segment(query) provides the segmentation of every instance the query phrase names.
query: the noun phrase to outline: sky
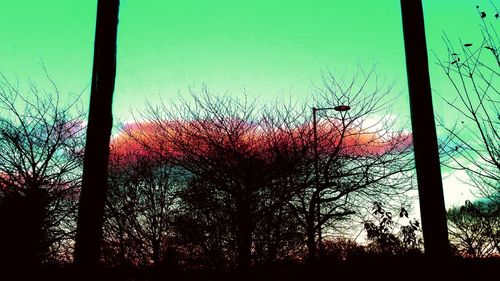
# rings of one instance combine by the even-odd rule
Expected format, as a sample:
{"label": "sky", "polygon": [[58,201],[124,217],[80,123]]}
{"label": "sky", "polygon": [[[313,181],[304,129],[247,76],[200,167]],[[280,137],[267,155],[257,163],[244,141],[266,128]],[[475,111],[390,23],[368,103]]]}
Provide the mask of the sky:
{"label": "sky", "polygon": [[[286,1],[270,0],[148,0],[121,0],[117,58],[117,71],[113,110],[117,121],[131,120],[130,112],[143,110],[147,99],[153,104],[161,100],[177,100],[188,95],[190,90],[199,90],[205,83],[212,92],[241,96],[244,91],[250,97],[264,100],[289,95],[300,98],[310,95],[321,78],[321,73],[327,69],[339,75],[355,71],[358,66],[368,69],[375,65],[381,80],[395,83],[393,94],[402,96],[392,110],[402,119],[409,118],[404,49],[399,0],[290,0]],[[60,94],[81,93],[84,104],[88,103],[92,65],[96,4],[96,0],[18,0],[14,1],[0,1],[0,72],[9,79],[22,83],[29,80],[51,92],[43,67],[57,86]],[[447,95],[449,85],[436,65],[433,52],[443,56],[446,52],[442,37],[445,32],[452,41],[477,39],[479,27],[476,5],[489,6],[489,0],[423,0],[432,87],[434,91]],[[444,183],[447,205],[459,204],[471,196],[454,175],[446,174]],[[453,118],[442,104],[435,97],[435,111],[444,118]]]}

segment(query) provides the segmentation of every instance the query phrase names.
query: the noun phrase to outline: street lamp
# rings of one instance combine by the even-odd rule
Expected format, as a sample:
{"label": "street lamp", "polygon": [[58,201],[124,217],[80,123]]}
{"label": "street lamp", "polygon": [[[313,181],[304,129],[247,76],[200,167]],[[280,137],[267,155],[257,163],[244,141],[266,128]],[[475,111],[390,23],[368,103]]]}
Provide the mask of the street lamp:
{"label": "street lamp", "polygon": [[320,222],[321,218],[320,207],[320,191],[319,172],[318,168],[319,162],[318,144],[317,127],[317,112],[327,110],[334,110],[340,112],[344,112],[350,110],[350,106],[346,105],[337,105],[339,106],[320,108],[316,107],[312,107],[313,119],[313,139],[314,159],[315,181],[316,191],[314,200],[316,201],[316,207],[318,226],[318,241],[320,252],[321,254],[323,250],[322,237],[322,232]]}

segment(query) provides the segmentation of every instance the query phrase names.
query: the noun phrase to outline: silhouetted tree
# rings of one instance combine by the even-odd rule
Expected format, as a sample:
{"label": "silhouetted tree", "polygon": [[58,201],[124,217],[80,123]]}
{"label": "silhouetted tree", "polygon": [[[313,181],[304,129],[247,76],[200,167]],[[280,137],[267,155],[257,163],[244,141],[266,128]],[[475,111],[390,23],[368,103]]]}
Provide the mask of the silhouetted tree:
{"label": "silhouetted tree", "polygon": [[130,142],[120,142],[119,136],[116,141],[112,143],[109,180],[109,190],[106,203],[105,230],[104,238],[107,252],[103,258],[109,263],[114,260],[119,264],[131,263],[138,266],[153,266],[158,267],[165,262],[165,256],[173,246],[172,242],[174,237],[173,228],[174,213],[178,204],[178,193],[183,184],[184,176],[182,170],[175,167],[158,159],[156,154],[135,148]]}
{"label": "silhouetted tree", "polygon": [[437,57],[439,65],[450,82],[452,87],[452,92],[440,95],[445,104],[458,115],[451,125],[443,120],[440,121],[440,126],[445,132],[447,139],[443,141],[444,164],[453,169],[465,171],[470,179],[469,183],[476,188],[479,196],[486,197],[500,205],[500,137],[499,133],[500,117],[500,111],[498,106],[500,102],[499,78],[500,74],[500,40],[498,36],[498,9],[492,5],[492,9],[485,11],[481,7],[477,6],[478,17],[480,17],[482,41],[478,42],[469,41],[461,42],[459,47],[446,37],[444,38],[448,55],[446,59]]}
{"label": "silhouetted tree", "polygon": [[186,263],[188,268],[202,268],[220,271],[227,270],[235,267],[237,259],[236,230],[235,219],[228,217],[228,213],[232,213],[230,203],[226,207],[225,198],[219,194],[218,187],[214,187],[202,177],[193,176],[189,181],[185,190],[180,193],[182,204],[179,215],[175,221],[175,228],[180,256],[181,259]]}
{"label": "silhouetted tree", "polygon": [[500,252],[500,209],[496,203],[489,201],[480,201],[474,202],[466,201],[465,205],[448,210],[448,215],[450,239],[452,243],[456,246],[459,252],[466,256],[475,257],[484,257],[498,255]]}
{"label": "silhouetted tree", "polygon": [[59,256],[67,251],[74,237],[75,223],[76,199],[80,185],[83,144],[82,124],[78,106],[78,99],[62,102],[55,86],[54,93],[41,92],[34,84],[30,83],[26,93],[16,85],[11,84],[5,77],[1,75],[0,90],[0,210],[0,255],[2,264],[18,265],[22,264],[31,266],[68,257]]}
{"label": "silhouetted tree", "polygon": [[[320,108],[333,109],[322,112],[322,117],[317,122],[318,158],[310,157],[305,164],[309,168],[303,178],[301,190],[294,199],[292,205],[297,218],[302,221],[307,239],[308,255],[311,260],[315,259],[317,249],[322,247],[322,232],[357,212],[370,201],[390,201],[404,194],[413,187],[413,170],[414,166],[410,135],[402,130],[398,129],[388,110],[395,98],[387,99],[391,86],[383,89],[371,79],[374,74],[373,69],[368,72],[360,70],[348,80],[339,80],[329,72],[323,78],[323,85],[318,87],[319,97],[317,102]],[[318,181],[313,181],[310,176],[313,175],[314,161],[318,161]],[[348,106],[348,111],[338,111],[338,106]]]}
{"label": "silhouetted tree", "polygon": [[[199,211],[211,210],[210,214],[201,214],[203,225],[208,226],[204,221],[218,219],[214,224],[223,228],[226,224],[229,228],[224,238],[227,251],[221,255],[231,256],[230,252],[234,251],[239,269],[245,269],[250,266],[252,259],[252,248],[256,226],[264,217],[272,213],[290,197],[294,190],[278,179],[294,167],[287,164],[289,160],[279,158],[274,152],[275,145],[262,136],[267,128],[255,116],[256,105],[252,103],[241,103],[237,100],[213,95],[205,89],[200,97],[193,95],[194,103],[185,102],[175,112],[166,107],[150,108],[148,124],[152,127],[141,132],[155,141],[145,141],[145,136],[134,136],[148,146],[154,146],[159,153],[168,156],[174,164],[188,171],[193,176],[186,192],[190,195],[186,197],[189,208]],[[216,238],[219,229],[213,229]],[[196,216],[196,212],[184,217]],[[215,244],[222,245],[220,241]]]}
{"label": "silhouetted tree", "polygon": [[[359,77],[355,76],[349,91],[345,91],[342,84],[330,76],[330,83],[321,97],[323,104],[349,104],[354,108],[337,116],[327,114],[318,122],[319,184],[314,180],[316,159],[313,148],[313,129],[307,109],[289,104],[275,105],[259,111],[255,103],[213,95],[205,88],[201,94],[193,95],[193,102],[184,101],[179,105],[149,107],[146,121],[131,127],[125,133],[144,148],[190,173],[190,180],[181,195],[184,213],[179,219],[203,234],[187,234],[197,241],[196,247],[215,260],[223,260],[236,255],[239,268],[248,268],[253,261],[267,261],[288,256],[296,249],[301,248],[299,241],[305,237],[310,255],[314,256],[320,238],[319,231],[355,212],[358,207],[379,198],[387,199],[402,195],[411,185],[412,168],[411,139],[406,133],[392,131],[391,122],[383,118],[369,120],[370,114],[383,114],[388,105],[382,98],[386,92],[375,90],[375,94],[367,95],[363,92],[372,72],[365,75],[358,90],[353,88]],[[195,232],[180,229],[181,233]],[[319,204],[321,212],[317,212]]]}

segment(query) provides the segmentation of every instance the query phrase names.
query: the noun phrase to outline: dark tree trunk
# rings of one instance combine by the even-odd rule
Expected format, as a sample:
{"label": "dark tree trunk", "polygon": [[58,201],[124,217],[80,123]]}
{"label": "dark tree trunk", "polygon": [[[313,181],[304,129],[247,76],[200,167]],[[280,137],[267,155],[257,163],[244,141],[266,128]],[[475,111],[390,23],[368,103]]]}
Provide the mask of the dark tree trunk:
{"label": "dark tree trunk", "polygon": [[46,210],[47,204],[47,196],[46,191],[39,188],[39,187],[29,188],[25,198],[26,203],[22,211],[26,213],[25,221],[21,222],[26,224],[26,234],[29,238],[24,241],[19,241],[22,243],[26,243],[29,250],[27,254],[26,252],[25,262],[31,266],[39,266],[48,253],[48,240],[45,222],[47,214]]}
{"label": "dark tree trunk", "polygon": [[252,223],[250,211],[250,204],[246,200],[242,200],[238,205],[238,220],[237,224],[238,228],[237,233],[237,244],[238,262],[238,266],[239,270],[243,272],[247,271],[250,267],[251,263],[251,249]]}
{"label": "dark tree trunk", "polygon": [[152,244],[153,265],[156,267],[159,267],[161,262],[161,249],[160,240],[158,239],[153,239]]}
{"label": "dark tree trunk", "polygon": [[316,258],[316,243],[315,238],[316,234],[315,227],[314,213],[311,213],[307,215],[306,222],[306,244],[308,251],[308,260],[309,262],[313,262]]}
{"label": "dark tree trunk", "polygon": [[6,194],[2,199],[0,203],[0,272],[1,276],[15,276],[14,280],[29,280],[28,276],[37,275],[43,260],[47,257],[48,251],[48,242],[46,222],[47,216],[47,195],[45,191],[36,187],[34,188],[28,188],[25,194]]}
{"label": "dark tree trunk", "polygon": [[430,82],[428,68],[428,62],[422,5],[421,0],[401,0],[401,6],[405,48],[410,101],[413,140],[419,195],[425,252],[427,256],[438,259],[450,257],[446,215],[437,142],[437,138],[434,118]]}
{"label": "dark tree trunk", "polygon": [[102,232],[105,196],[106,196],[109,152],[109,143],[112,125],[112,99],[114,88],[116,69],[116,43],[118,19],[119,0],[98,0],[97,12],[93,71],[85,151],[83,172],[75,250],[75,265],[83,272],[90,274],[98,269],[101,252]]}
{"label": "dark tree trunk", "polygon": [[317,208],[317,199],[319,191],[320,190],[316,190],[312,196],[313,196],[309,203],[308,209],[306,215],[306,244],[308,251],[308,261],[311,262],[315,261],[317,252],[316,245],[316,230]]}
{"label": "dark tree trunk", "polygon": [[44,257],[46,257],[48,251],[46,225],[45,227],[47,200],[46,192],[37,187],[29,187],[24,195],[19,194],[9,195],[3,198],[1,212],[2,219],[0,219],[1,226],[0,235],[0,262],[4,265],[9,267],[21,265],[31,269],[40,265]]}

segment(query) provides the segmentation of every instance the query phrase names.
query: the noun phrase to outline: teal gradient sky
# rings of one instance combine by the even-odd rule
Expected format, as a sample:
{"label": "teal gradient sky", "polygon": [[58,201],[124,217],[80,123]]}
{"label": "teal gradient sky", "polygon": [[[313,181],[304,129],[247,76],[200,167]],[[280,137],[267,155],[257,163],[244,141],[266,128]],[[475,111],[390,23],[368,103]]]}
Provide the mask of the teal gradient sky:
{"label": "teal gradient sky", "polygon": [[[116,90],[114,100],[114,112],[118,120],[128,120],[130,110],[143,110],[146,98],[152,101],[174,99],[187,95],[190,88],[199,89],[205,82],[213,92],[228,92],[240,96],[244,88],[249,96],[263,99],[276,97],[281,94],[303,97],[313,92],[312,84],[320,81],[321,71],[328,68],[334,73],[354,71],[358,65],[367,69],[375,64],[379,76],[389,82],[395,81],[394,94],[404,94],[393,110],[403,118],[409,117],[403,39],[399,0],[290,0],[286,1],[258,0],[147,0],[121,0],[118,42]],[[0,71],[10,79],[22,83],[30,79],[42,87],[50,89],[41,66],[41,61],[61,93],[83,93],[84,103],[88,101],[92,63],[96,0],[16,0],[0,2]],[[479,19],[475,6],[489,6],[489,0],[423,0],[433,89],[446,95],[449,85],[434,63],[433,51],[444,55],[443,31],[455,42],[462,40],[477,40],[479,35]],[[442,115],[446,109],[436,101],[436,111]]]}
{"label": "teal gradient sky", "polygon": [[[154,100],[159,97],[175,99],[178,93],[185,95],[189,88],[199,89],[204,82],[215,92],[229,91],[235,95],[241,95],[243,88],[251,96],[265,98],[283,93],[299,96],[312,92],[312,83],[319,81],[322,69],[328,68],[339,74],[355,70],[358,64],[367,68],[376,63],[378,74],[389,82],[396,81],[395,94],[406,90],[406,77],[399,0],[355,0],[351,1],[307,0],[272,1],[266,0],[216,1],[192,0],[174,1],[154,0],[146,1],[121,0],[118,46],[118,65],[114,108],[118,119],[126,119],[130,108],[141,108],[145,98]],[[0,2],[1,17],[0,70],[9,77],[16,77],[22,81],[29,78],[40,84],[45,83],[40,65],[41,61],[62,92],[79,92],[89,85],[93,50],[93,36],[95,24],[96,0],[17,0]],[[479,23],[475,9],[476,3],[487,5],[486,1],[456,0],[424,1],[429,50],[443,51],[442,34],[445,30],[451,38],[475,35]],[[434,88],[443,88],[439,72],[432,71]],[[405,97],[401,102],[401,107],[407,108]]]}

